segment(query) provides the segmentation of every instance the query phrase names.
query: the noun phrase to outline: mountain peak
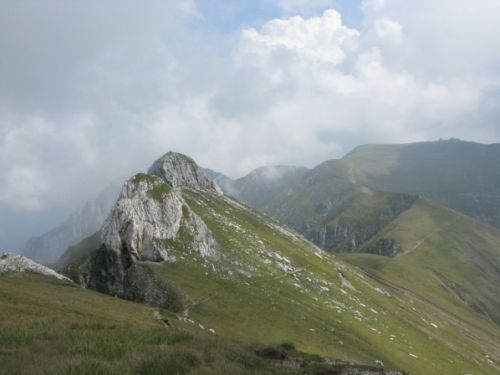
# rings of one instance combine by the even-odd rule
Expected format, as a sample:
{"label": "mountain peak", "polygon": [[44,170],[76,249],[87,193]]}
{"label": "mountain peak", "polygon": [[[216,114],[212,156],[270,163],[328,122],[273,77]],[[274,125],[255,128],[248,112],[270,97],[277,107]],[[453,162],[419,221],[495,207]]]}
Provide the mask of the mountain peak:
{"label": "mountain peak", "polygon": [[154,162],[148,170],[148,174],[156,176],[162,179],[174,189],[191,188],[205,190],[216,190],[215,185],[206,176],[202,169],[198,166],[194,160],[187,156],[180,153],[170,151]]}

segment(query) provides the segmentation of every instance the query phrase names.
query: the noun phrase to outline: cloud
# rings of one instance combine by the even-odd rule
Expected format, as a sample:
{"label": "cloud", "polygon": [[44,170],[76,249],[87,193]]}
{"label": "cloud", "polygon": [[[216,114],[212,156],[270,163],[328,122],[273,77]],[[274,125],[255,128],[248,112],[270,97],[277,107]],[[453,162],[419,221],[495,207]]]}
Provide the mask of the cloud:
{"label": "cloud", "polygon": [[332,6],[332,0],[278,0],[278,5],[284,10],[289,13],[295,13],[299,12],[301,14],[307,13],[313,11],[324,10],[324,9]]}
{"label": "cloud", "polygon": [[243,43],[250,53],[262,54],[282,49],[294,53],[298,59],[305,59],[317,62],[322,62],[336,64],[341,63],[345,57],[344,49],[353,47],[360,32],[344,26],[340,14],[336,11],[331,9],[325,11],[321,17],[312,17],[307,19],[297,16],[286,19],[275,19],[268,22],[258,31],[254,28],[243,30]]}
{"label": "cloud", "polygon": [[378,37],[382,39],[386,39],[393,43],[398,44],[402,43],[403,37],[402,27],[399,22],[392,20],[388,18],[383,18],[375,20],[375,30]]}
{"label": "cloud", "polygon": [[[320,150],[327,145],[335,149],[347,139],[386,139],[390,137],[393,142],[430,138],[437,123],[444,128],[462,115],[475,109],[480,93],[480,85],[455,80],[445,81],[435,81],[420,77],[407,69],[399,69],[388,64],[384,55],[390,53],[386,44],[376,45],[382,39],[389,39],[396,44],[403,43],[401,24],[387,18],[378,19],[364,30],[358,30],[346,27],[337,12],[328,9],[322,16],[305,19],[297,17],[269,21],[258,30],[252,29],[243,31],[237,56],[238,67],[252,77],[251,83],[252,87],[263,85],[266,89],[259,94],[259,98],[268,105],[259,107],[259,113],[266,113],[265,121],[273,128],[282,130],[288,141],[303,142],[309,139],[308,146],[315,150]],[[242,91],[252,90],[251,87],[239,86]],[[221,95],[238,95],[233,92],[226,92]],[[377,34],[378,40],[370,38],[373,33]]]}
{"label": "cloud", "polygon": [[40,211],[46,208],[42,199],[42,196],[48,188],[48,184],[41,172],[35,169],[16,167],[18,168],[9,170],[4,177],[3,184],[2,194],[0,197],[0,202],[17,210],[29,212]]}
{"label": "cloud", "polygon": [[[147,168],[154,159],[171,148],[191,155],[203,165],[236,177],[264,164],[298,164],[310,166],[329,158],[340,156],[358,143],[404,142],[452,136],[488,142],[500,140],[498,121],[500,114],[500,46],[498,42],[500,10],[495,0],[458,3],[452,0],[407,2],[367,0],[362,4],[363,19],[355,26],[345,24],[341,12],[330,8],[332,4],[346,4],[339,1],[263,0],[257,3],[213,2],[218,9],[227,8],[230,26],[215,28],[211,13],[194,1],[153,0],[143,5],[131,0],[102,2],[94,0],[83,3],[29,0],[21,2],[0,2],[0,108],[0,222],[10,225],[6,215],[18,215],[15,224],[39,214],[41,232],[110,182]],[[255,14],[239,19],[246,6]],[[55,211],[59,216],[43,220]]]}
{"label": "cloud", "polygon": [[362,8],[364,12],[378,11],[383,9],[384,8],[386,4],[386,0],[364,0],[362,4]]}

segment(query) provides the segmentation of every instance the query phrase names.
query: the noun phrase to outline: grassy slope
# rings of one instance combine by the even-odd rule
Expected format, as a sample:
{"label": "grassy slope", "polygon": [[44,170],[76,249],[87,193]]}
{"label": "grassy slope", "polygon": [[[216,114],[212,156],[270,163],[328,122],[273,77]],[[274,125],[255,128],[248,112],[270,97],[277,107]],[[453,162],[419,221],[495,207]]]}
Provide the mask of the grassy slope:
{"label": "grassy slope", "polygon": [[419,200],[373,240],[384,238],[394,239],[401,247],[402,254],[393,259],[374,256],[350,256],[345,259],[390,282],[413,291],[461,317],[473,322],[476,312],[500,324],[500,297],[497,286],[500,285],[500,230],[451,210],[425,201]]}
{"label": "grassy slope", "polygon": [[360,244],[370,238],[403,211],[410,206],[415,197],[397,193],[374,191],[356,180],[350,167],[342,161],[334,160],[322,164],[306,174],[288,191],[271,200],[264,210],[296,230],[325,250],[337,253],[356,251]]}
{"label": "grassy slope", "polygon": [[[298,352],[288,346],[286,351],[278,347],[269,353],[269,349],[257,346],[243,345],[208,332],[188,322],[179,321],[166,312],[161,312],[145,306],[125,301],[87,290],[48,277],[28,273],[0,275],[0,374],[87,374],[91,375],[102,374],[281,374],[319,374],[346,366],[342,364],[326,365],[322,359]],[[279,355],[287,357],[285,362],[268,360],[277,350]],[[159,313],[172,325],[167,328],[163,322],[154,316]]]}
{"label": "grassy slope", "polygon": [[[273,198],[265,207],[265,211],[296,230],[315,243],[325,249],[336,253],[358,251],[352,244],[354,239],[357,245],[382,228],[406,209],[411,198],[393,193],[398,192],[412,196],[419,195],[500,227],[500,168],[500,144],[487,145],[451,140],[447,141],[392,145],[366,145],[358,147],[340,160],[329,160],[309,171],[286,191]],[[338,242],[338,233],[348,236],[344,241]],[[367,249],[363,250],[378,252],[377,248]]]}
{"label": "grassy slope", "polygon": [[383,291],[383,287],[333,256],[325,255],[302,238],[279,228],[267,217],[242,207],[239,203],[217,195],[186,192],[185,196],[191,208],[201,216],[214,233],[224,255],[217,261],[199,258],[194,254],[179,254],[177,264],[149,264],[158,277],[174,285],[189,295],[185,316],[227,337],[244,341],[274,344],[283,341],[291,341],[301,350],[360,363],[374,364],[375,360],[383,360],[388,368],[400,368],[416,374],[459,374],[469,372],[476,374],[498,373],[498,367],[488,362],[485,353],[496,360],[500,360],[500,333],[499,328],[474,316],[470,322],[451,318],[449,313],[421,300],[414,300],[403,292],[395,290],[389,295]]}

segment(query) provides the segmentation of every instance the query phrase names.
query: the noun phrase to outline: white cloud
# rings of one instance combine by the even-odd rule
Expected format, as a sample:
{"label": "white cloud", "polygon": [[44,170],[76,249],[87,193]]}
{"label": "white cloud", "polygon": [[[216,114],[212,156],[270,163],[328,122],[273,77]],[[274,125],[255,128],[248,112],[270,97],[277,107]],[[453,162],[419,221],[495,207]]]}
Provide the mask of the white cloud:
{"label": "white cloud", "polygon": [[297,16],[286,19],[275,19],[268,22],[258,31],[252,28],[243,31],[244,44],[252,51],[264,53],[282,48],[294,53],[301,59],[307,59],[316,62],[324,62],[338,64],[344,60],[345,56],[344,48],[353,48],[359,34],[357,30],[348,28],[342,24],[341,15],[336,11],[331,9],[325,11],[321,17],[312,17],[307,19]]}
{"label": "white cloud", "polygon": [[375,30],[379,38],[388,40],[393,43],[400,44],[403,40],[403,36],[402,27],[400,23],[396,21],[392,20],[388,18],[383,18],[375,21]]}
{"label": "white cloud", "polygon": [[[431,138],[437,123],[445,128],[460,116],[468,113],[476,108],[480,91],[479,85],[454,80],[434,81],[412,74],[411,69],[399,69],[388,64],[384,56],[390,47],[385,42],[377,48],[377,41],[369,38],[372,31],[378,34],[378,41],[389,39],[394,44],[403,44],[401,24],[388,18],[380,19],[363,32],[348,28],[342,24],[340,16],[334,11],[325,11],[323,16],[304,19],[297,17],[269,21],[259,30],[252,29],[243,31],[237,60],[240,68],[256,77],[251,86],[262,84],[266,87],[264,101],[269,106],[261,109],[261,113],[267,113],[265,121],[282,130],[288,141],[306,144],[313,149],[326,152],[323,146],[335,148],[347,138],[361,139],[365,137],[380,140],[390,138],[391,142],[407,141]],[[279,90],[282,85],[287,90]]]}

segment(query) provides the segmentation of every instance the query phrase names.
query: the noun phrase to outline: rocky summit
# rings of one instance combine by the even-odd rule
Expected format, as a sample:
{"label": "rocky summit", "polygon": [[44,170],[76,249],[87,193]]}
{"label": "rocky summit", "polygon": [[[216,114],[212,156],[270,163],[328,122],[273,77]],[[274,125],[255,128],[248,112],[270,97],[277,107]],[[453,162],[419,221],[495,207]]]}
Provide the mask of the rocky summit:
{"label": "rocky summit", "polygon": [[174,189],[191,188],[205,190],[215,190],[215,186],[213,182],[207,178],[203,171],[194,161],[194,160],[182,154],[174,152],[169,152],[154,162],[148,170],[148,174],[156,176],[163,180]]}
{"label": "rocky summit", "polygon": [[[217,244],[211,232],[200,217],[190,209],[179,190],[180,186],[188,186],[186,181],[193,182],[198,170],[194,163],[193,168],[184,166],[174,173],[168,173],[177,189],[173,188],[159,177],[147,174],[137,174],[125,183],[118,200],[101,228],[102,247],[84,263],[83,278],[79,279],[83,284],[114,295],[127,296],[127,286],[137,282],[136,277],[142,277],[133,266],[138,262],[148,261],[153,262],[176,262],[175,250],[180,245],[187,246],[202,257],[217,257]],[[188,175],[182,177],[178,171],[187,171]],[[174,158],[181,159],[177,154]],[[184,180],[183,184],[177,183]]]}

